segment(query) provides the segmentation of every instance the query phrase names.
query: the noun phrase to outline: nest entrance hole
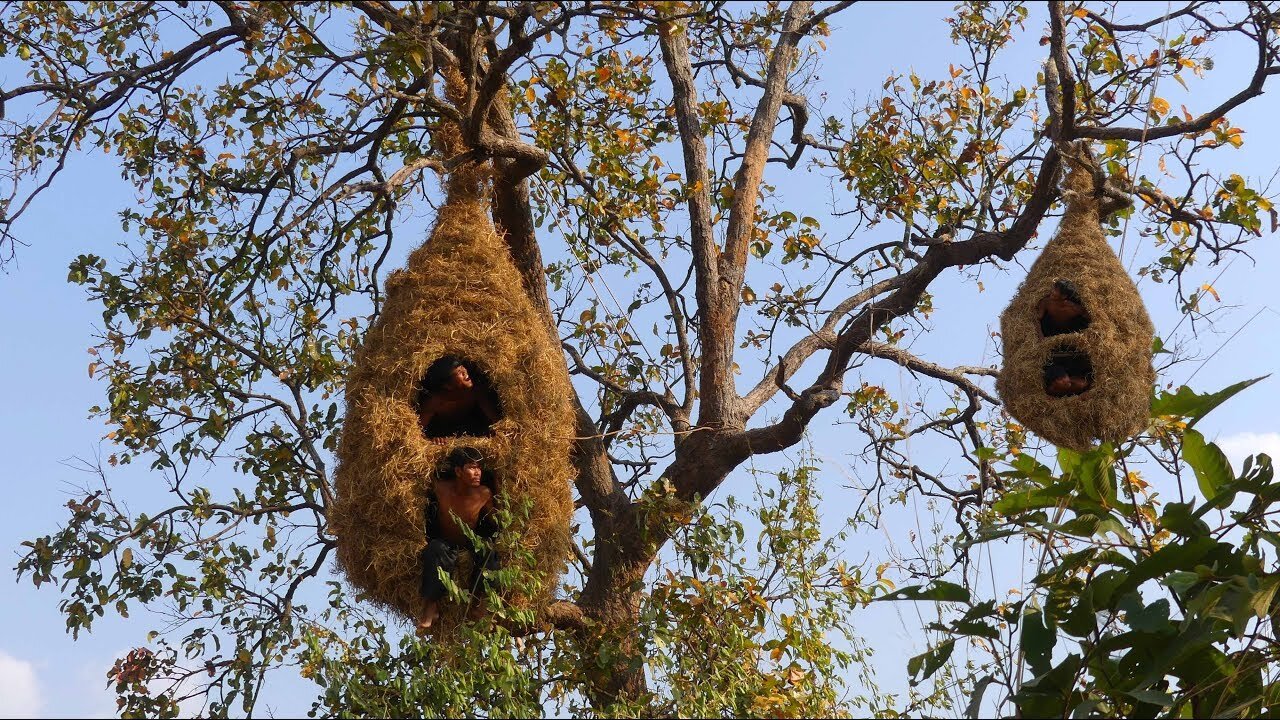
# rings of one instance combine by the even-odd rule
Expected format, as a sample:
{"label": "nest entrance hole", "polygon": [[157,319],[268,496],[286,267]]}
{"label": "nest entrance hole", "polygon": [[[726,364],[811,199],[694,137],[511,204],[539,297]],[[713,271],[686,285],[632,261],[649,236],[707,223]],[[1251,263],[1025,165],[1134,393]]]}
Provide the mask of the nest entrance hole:
{"label": "nest entrance hole", "polygon": [[1044,390],[1050,397],[1064,397],[1078,395],[1088,391],[1093,385],[1093,368],[1088,354],[1073,345],[1066,345],[1059,349],[1051,352],[1043,370]]}
{"label": "nest entrance hole", "polygon": [[501,401],[488,376],[476,363],[462,356],[447,354],[432,362],[417,384],[414,403],[421,430],[427,439],[436,439],[463,436],[487,437],[493,434],[492,425],[502,418]]}
{"label": "nest entrance hole", "polygon": [[1041,333],[1045,338],[1082,331],[1089,326],[1091,319],[1076,287],[1070,280],[1057,279],[1049,291],[1041,300],[1038,306]]}

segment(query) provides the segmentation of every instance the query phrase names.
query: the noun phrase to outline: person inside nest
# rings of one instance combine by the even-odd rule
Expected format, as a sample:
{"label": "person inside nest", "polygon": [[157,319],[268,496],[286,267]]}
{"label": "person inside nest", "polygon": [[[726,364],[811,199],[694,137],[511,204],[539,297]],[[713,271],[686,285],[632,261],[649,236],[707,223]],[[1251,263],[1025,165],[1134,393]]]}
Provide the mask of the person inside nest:
{"label": "person inside nest", "polygon": [[434,440],[457,436],[487,436],[492,434],[492,425],[501,418],[499,399],[486,375],[471,363],[455,355],[444,355],[429,366],[418,386],[416,404],[421,430],[427,438]]}
{"label": "person inside nest", "polygon": [[1082,394],[1092,387],[1092,368],[1087,355],[1071,346],[1067,346],[1051,354],[1044,371],[1045,389],[1047,394],[1052,397],[1064,397]]}
{"label": "person inside nest", "polygon": [[[1041,332],[1044,337],[1081,332],[1090,326],[1090,318],[1082,303],[1077,287],[1069,280],[1057,279],[1039,305]],[[1087,358],[1074,351],[1054,354],[1045,370],[1045,392],[1052,397],[1063,397],[1081,394],[1091,387],[1091,370]]]}
{"label": "person inside nest", "polygon": [[1081,301],[1078,289],[1070,280],[1057,279],[1048,293],[1041,301],[1039,307],[1041,318],[1041,331],[1044,338],[1062,334],[1080,332],[1089,326],[1090,318]]}
{"label": "person inside nest", "polygon": [[485,584],[484,571],[498,570],[498,557],[490,544],[498,530],[495,514],[495,492],[492,474],[484,469],[482,454],[474,448],[460,447],[449,453],[439,467],[433,491],[428,497],[425,513],[427,545],[421,553],[422,573],[421,592],[426,608],[416,624],[420,633],[427,630],[439,616],[440,600],[448,593],[441,575],[452,575],[463,552],[472,554],[472,569],[466,589],[474,595],[483,591]]}

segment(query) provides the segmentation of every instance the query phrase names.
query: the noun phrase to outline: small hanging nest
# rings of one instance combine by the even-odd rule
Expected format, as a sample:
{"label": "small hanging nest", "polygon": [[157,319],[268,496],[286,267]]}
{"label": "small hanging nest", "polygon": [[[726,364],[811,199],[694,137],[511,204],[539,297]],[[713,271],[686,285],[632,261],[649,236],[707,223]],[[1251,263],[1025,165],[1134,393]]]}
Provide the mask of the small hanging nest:
{"label": "small hanging nest", "polygon": [[1084,160],[1072,158],[1063,194],[1068,205],[1056,236],[1047,243],[1000,319],[1005,363],[995,385],[1009,413],[1027,428],[1056,445],[1084,451],[1096,441],[1118,443],[1146,428],[1155,373],[1150,359],[1154,328],[1135,285],[1103,235],[1094,176]]}
{"label": "small hanging nest", "polygon": [[[574,427],[568,376],[558,348],[522,288],[522,280],[489,216],[482,167],[473,164],[457,168],[450,176],[448,196],[427,242],[410,255],[407,266],[387,279],[385,305],[365,337],[347,384],[345,423],[338,453],[336,497],[328,519],[337,540],[337,562],[349,581],[370,600],[411,620],[422,614],[420,551],[425,547],[424,508],[440,460],[457,446],[480,448],[496,478],[498,498],[511,504],[515,521],[498,533],[497,546],[504,563],[517,545],[537,558],[537,590],[529,596],[505,598],[520,607],[542,604],[552,596],[569,550],[569,523],[572,516],[570,442]],[[467,358],[488,376],[501,401],[502,415],[488,437],[453,436],[443,442],[428,440],[421,430],[414,402],[417,384],[430,364],[447,353]],[[460,613],[446,609],[445,626]],[[530,511],[523,517],[517,506],[526,501]],[[457,149],[461,140],[456,131],[450,144]],[[455,580],[464,587],[462,566]]]}

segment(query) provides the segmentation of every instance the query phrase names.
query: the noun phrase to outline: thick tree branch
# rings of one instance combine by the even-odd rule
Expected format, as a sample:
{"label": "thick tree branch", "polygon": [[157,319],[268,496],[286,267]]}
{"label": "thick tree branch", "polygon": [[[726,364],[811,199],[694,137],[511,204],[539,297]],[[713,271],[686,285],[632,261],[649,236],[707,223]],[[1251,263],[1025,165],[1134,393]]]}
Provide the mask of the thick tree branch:
{"label": "thick tree branch", "polygon": [[583,631],[588,627],[589,621],[582,608],[575,604],[565,601],[558,601],[549,605],[536,615],[532,622],[519,624],[512,622],[506,626],[512,636],[519,637],[556,630],[567,631]]}
{"label": "thick tree branch", "polygon": [[1050,17],[1050,58],[1056,72],[1052,75],[1056,91],[1055,102],[1050,102],[1050,113],[1053,123],[1052,137],[1056,140],[1065,142],[1075,139],[1075,107],[1076,103],[1075,80],[1067,50],[1064,33],[1065,23],[1063,15],[1063,0],[1054,0],[1049,3]]}
{"label": "thick tree branch", "polygon": [[996,398],[966,377],[966,375],[978,375],[992,377],[997,376],[997,371],[991,368],[968,366],[949,368],[927,361],[899,347],[873,341],[866,341],[860,346],[859,351],[870,356],[890,360],[904,368],[950,383],[995,405],[1000,403]]}
{"label": "thick tree branch", "polygon": [[718,250],[714,242],[711,191],[711,178],[707,162],[708,153],[702,130],[697,93],[690,60],[686,29],[682,23],[668,21],[659,26],[659,39],[662,55],[672,86],[676,120],[679,131],[688,192],[689,232],[695,275],[695,295],[699,313],[699,337],[703,339],[704,349],[702,373],[700,377],[701,419],[720,418],[724,413],[724,398],[714,392],[714,376],[725,371],[723,355],[705,350],[706,338],[716,335],[712,325],[720,319],[707,310],[715,304],[714,297],[719,281]]}
{"label": "thick tree branch", "polygon": [[713,406],[704,405],[699,424],[727,424],[736,428],[744,423],[734,385],[733,362],[736,339],[735,333],[749,246],[755,232],[759,190],[782,103],[789,94],[787,84],[802,34],[803,23],[809,16],[812,3],[798,0],[788,7],[780,34],[769,61],[764,80],[764,90],[752,118],[741,163],[735,176],[733,201],[729,211],[725,240],[725,252],[719,259],[718,281],[711,298],[712,304],[698,310],[709,318],[705,324],[710,332],[701,336],[704,356],[703,402],[708,404],[708,396],[714,398]]}

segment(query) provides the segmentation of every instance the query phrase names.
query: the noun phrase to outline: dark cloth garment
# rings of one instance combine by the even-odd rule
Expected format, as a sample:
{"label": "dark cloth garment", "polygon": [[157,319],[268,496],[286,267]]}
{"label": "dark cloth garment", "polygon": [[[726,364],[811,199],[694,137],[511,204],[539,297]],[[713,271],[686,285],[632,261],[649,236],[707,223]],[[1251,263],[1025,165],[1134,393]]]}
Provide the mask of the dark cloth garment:
{"label": "dark cloth garment", "polygon": [[[449,576],[455,571],[459,559],[462,553],[469,552],[466,548],[439,538],[432,538],[420,554],[423,570],[422,581],[420,590],[423,598],[429,601],[438,601],[448,593],[440,575],[440,570]],[[495,571],[500,568],[496,553],[490,549],[477,553],[472,553],[474,558],[467,588],[472,594],[479,594],[485,591],[487,584],[483,574],[484,570]]]}
{"label": "dark cloth garment", "polygon": [[490,544],[499,529],[492,512],[483,511],[473,531],[479,540],[473,547],[466,547],[472,543],[460,544],[442,538],[439,503],[432,497],[428,502],[426,510],[426,532],[429,542],[420,554],[422,569],[422,579],[420,591],[423,598],[430,601],[441,599],[448,593],[437,570],[443,570],[444,574],[452,575],[462,554],[469,552],[473,555],[472,570],[466,589],[473,594],[482,593],[485,587],[484,570],[495,571],[500,567],[497,555]]}

